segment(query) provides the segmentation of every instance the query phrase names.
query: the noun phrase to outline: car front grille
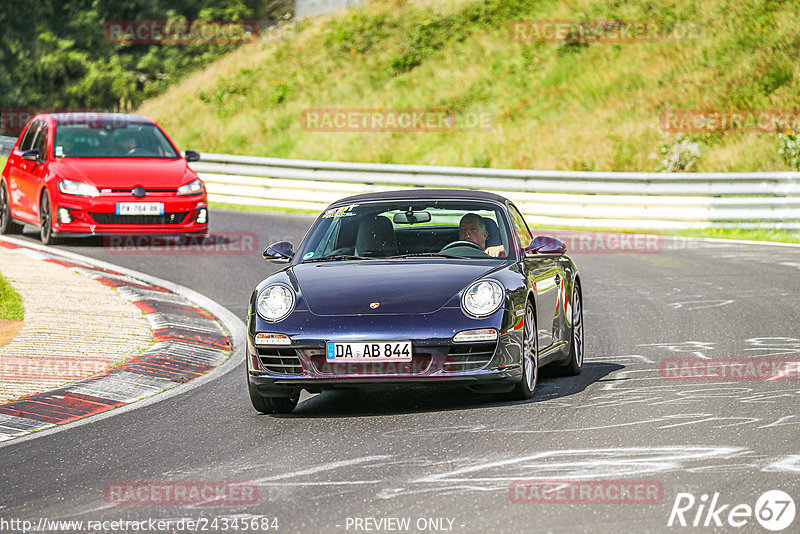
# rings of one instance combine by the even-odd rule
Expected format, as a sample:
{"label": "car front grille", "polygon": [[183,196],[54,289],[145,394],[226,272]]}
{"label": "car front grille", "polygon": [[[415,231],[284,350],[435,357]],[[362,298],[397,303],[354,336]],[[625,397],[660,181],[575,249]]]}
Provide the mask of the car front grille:
{"label": "car front grille", "polygon": [[442,366],[443,372],[457,372],[477,370],[485,366],[491,361],[497,346],[497,342],[490,342],[486,343],[468,343],[451,345],[448,356]]}
{"label": "car front grille", "polygon": [[432,354],[423,348],[414,348],[411,362],[343,362],[329,363],[326,358],[324,349],[306,349],[305,353],[312,363],[318,374],[325,375],[394,375],[421,374],[429,369],[432,359]]}
{"label": "car front grille", "polygon": [[179,224],[183,222],[189,212],[175,212],[173,213],[167,213],[163,215],[119,215],[111,213],[90,213],[91,217],[99,224],[121,225],[164,225]]}
{"label": "car front grille", "polygon": [[278,374],[293,375],[298,375],[302,374],[302,368],[300,360],[295,349],[289,348],[258,347],[256,350],[262,366],[267,371]]}

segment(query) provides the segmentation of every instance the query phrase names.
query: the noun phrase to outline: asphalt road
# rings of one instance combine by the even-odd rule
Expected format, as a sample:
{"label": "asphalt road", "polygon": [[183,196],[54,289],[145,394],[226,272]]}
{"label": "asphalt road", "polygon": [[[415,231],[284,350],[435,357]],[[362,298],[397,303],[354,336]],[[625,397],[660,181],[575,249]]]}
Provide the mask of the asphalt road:
{"label": "asphalt road", "polygon": [[[14,519],[126,520],[205,518],[206,532],[223,532],[221,519],[276,519],[280,532],[334,532],[403,531],[403,523],[377,523],[383,518],[409,518],[411,531],[494,532],[665,532],[678,493],[692,494],[697,502],[683,514],[686,522],[712,525],[676,530],[768,532],[755,517],[744,517],[742,528],[730,527],[728,514],[736,504],[754,506],[767,490],[782,490],[800,503],[800,391],[797,380],[690,381],[665,379],[659,363],[675,357],[772,359],[800,356],[799,248],[676,241],[667,241],[660,252],[643,254],[573,253],[584,282],[586,357],[583,374],[576,378],[544,377],[530,402],[509,403],[459,390],[404,389],[334,392],[304,397],[293,415],[261,416],[249,406],[243,366],[205,386],[137,410],[0,449],[0,521]],[[276,267],[261,260],[260,251],[273,240],[299,241],[312,219],[308,216],[213,212],[212,233],[227,233],[231,243],[257,239],[247,254],[210,254],[194,249],[176,255],[162,249],[124,255],[98,241],[77,241],[61,247],[177,282],[207,295],[243,318],[253,286]],[[106,485],[129,481],[250,481],[258,486],[257,503],[221,506],[111,506],[103,499]],[[562,494],[545,503],[512,502],[535,494],[509,492],[510,485],[530,481],[598,481],[601,491],[645,481],[662,492],[648,503],[620,504],[577,503]],[[758,503],[762,519],[769,510],[791,512],[770,498],[767,510]],[[716,492],[716,507],[730,505],[714,517],[706,514]],[[800,532],[800,516],[785,531]],[[717,516],[724,526],[713,527]]]}

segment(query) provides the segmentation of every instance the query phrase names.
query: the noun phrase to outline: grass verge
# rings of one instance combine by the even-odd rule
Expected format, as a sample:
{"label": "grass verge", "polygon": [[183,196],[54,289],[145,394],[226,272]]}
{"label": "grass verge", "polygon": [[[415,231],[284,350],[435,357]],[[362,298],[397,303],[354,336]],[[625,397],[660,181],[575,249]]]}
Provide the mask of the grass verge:
{"label": "grass verge", "polygon": [[23,320],[24,316],[24,307],[22,298],[14,289],[6,279],[0,273],[0,319]]}
{"label": "grass verge", "polygon": [[[800,24],[796,2],[765,1],[732,3],[727,0],[648,1],[556,0],[376,0],[336,16],[302,21],[258,42],[246,45],[142,105],[139,111],[158,120],[182,147],[211,152],[304,159],[505,168],[614,171],[653,171],[664,158],[661,147],[680,148],[677,134],[662,135],[661,118],[667,110],[792,110],[800,99]],[[767,171],[792,170],[779,153],[775,133],[693,133],[701,155],[690,167],[693,171]],[[309,109],[381,109],[452,110],[457,125],[443,131],[327,131],[309,125]],[[634,42],[572,40],[549,42],[512,38],[511,27],[516,20],[658,21],[663,31],[657,39]],[[456,127],[460,121],[480,112],[491,118],[489,127]]]}

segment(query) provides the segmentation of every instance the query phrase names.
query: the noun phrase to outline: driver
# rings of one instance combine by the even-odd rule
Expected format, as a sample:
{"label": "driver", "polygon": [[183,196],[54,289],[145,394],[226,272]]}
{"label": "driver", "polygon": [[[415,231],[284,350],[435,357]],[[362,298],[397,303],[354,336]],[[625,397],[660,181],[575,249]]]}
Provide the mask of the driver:
{"label": "driver", "polygon": [[504,253],[504,247],[501,245],[486,247],[486,241],[489,235],[482,217],[474,213],[467,213],[461,219],[459,225],[459,240],[472,242],[479,245],[489,256],[498,257]]}

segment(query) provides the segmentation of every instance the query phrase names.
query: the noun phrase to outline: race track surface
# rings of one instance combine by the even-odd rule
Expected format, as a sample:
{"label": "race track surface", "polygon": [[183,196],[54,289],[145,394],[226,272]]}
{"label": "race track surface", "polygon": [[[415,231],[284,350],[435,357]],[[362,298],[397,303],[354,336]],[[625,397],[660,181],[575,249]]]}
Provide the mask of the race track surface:
{"label": "race track surface", "polygon": [[[698,502],[683,515],[690,525],[695,519],[703,494],[728,507],[717,515],[727,531],[730,510],[741,503],[754,507],[764,491],[781,489],[800,503],[800,391],[797,378],[693,381],[668,379],[660,366],[667,358],[800,358],[800,309],[797,305],[800,248],[684,241],[673,251],[666,241],[661,252],[642,254],[574,253],[584,284],[586,361],[579,378],[543,377],[531,402],[509,403],[461,390],[398,389],[304,395],[294,414],[270,417],[253,411],[246,393],[244,365],[201,387],[128,413],[1,448],[0,518],[86,521],[206,518],[209,532],[222,532],[220,519],[276,518],[280,532],[355,532],[404,523],[379,523],[383,518],[409,518],[411,532],[449,529],[454,532],[665,532],[678,493],[690,493]],[[278,267],[261,260],[260,251],[276,240],[299,241],[312,220],[309,216],[218,211],[211,214],[212,233],[258,240],[249,254],[161,253],[120,254],[97,240],[69,242],[60,247],[180,283],[210,297],[244,320],[252,287]],[[114,505],[103,495],[107,487],[132,482],[224,481],[249,482],[258,486],[256,502],[222,505]],[[603,504],[559,497],[543,503],[513,501],[531,499],[532,493],[514,493],[509,486],[531,481],[600,480],[606,487],[646,482],[661,492],[650,502]],[[753,516],[737,532],[767,532]],[[709,527],[684,530],[712,531],[715,518],[709,518]],[[800,517],[785,532],[798,531]]]}

